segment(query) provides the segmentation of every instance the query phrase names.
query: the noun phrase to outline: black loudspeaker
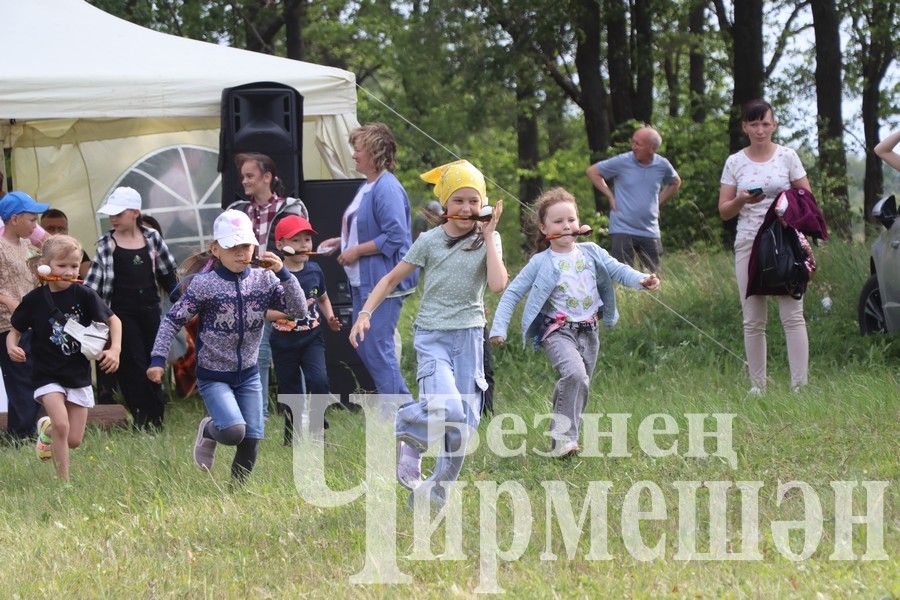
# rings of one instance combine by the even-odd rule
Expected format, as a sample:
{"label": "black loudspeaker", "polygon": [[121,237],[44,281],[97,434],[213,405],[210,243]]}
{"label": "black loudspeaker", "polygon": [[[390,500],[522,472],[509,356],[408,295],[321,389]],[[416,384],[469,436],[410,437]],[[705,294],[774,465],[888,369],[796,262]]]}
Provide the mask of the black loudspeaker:
{"label": "black loudspeaker", "polygon": [[[347,402],[347,395],[361,390],[374,392],[375,388],[371,377],[347,339],[352,325],[352,298],[349,283],[343,268],[336,262],[336,254],[312,258],[323,270],[326,281],[326,288],[335,313],[342,321],[342,332],[333,332],[326,325],[322,324],[326,348],[326,361],[332,393],[340,395],[343,402]],[[310,221],[317,234],[314,238],[314,246],[326,239],[340,236],[343,213],[350,204],[359,188],[365,180],[361,179],[339,180],[312,180],[304,182],[299,193],[308,210]]]}
{"label": "black loudspeaker", "polygon": [[303,182],[302,151],[303,96],[295,89],[279,83],[261,82],[224,89],[222,93],[219,159],[217,168],[222,174],[222,207],[225,208],[237,200],[245,199],[240,181],[240,174],[234,163],[235,155],[244,152],[255,152],[267,155],[275,161],[278,176],[284,184],[286,196],[297,197]]}

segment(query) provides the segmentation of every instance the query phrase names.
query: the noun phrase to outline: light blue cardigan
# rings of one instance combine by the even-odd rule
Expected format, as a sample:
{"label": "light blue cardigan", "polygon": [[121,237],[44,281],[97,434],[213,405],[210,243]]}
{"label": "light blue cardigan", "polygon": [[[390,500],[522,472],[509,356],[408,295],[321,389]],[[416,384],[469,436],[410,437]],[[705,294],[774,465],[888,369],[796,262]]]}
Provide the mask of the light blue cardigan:
{"label": "light blue cardigan", "polygon": [[[497,306],[489,337],[507,337],[507,329],[515,307],[527,292],[527,300],[523,311],[521,323],[523,342],[531,341],[535,347],[539,346],[544,328],[542,314],[559,280],[559,272],[553,267],[549,249],[533,256],[506,289]],[[593,263],[598,293],[603,305],[601,312],[603,322],[608,327],[614,326],[618,319],[613,281],[637,289],[643,289],[639,282],[648,276],[612,258],[604,249],[592,242],[577,243],[577,247]]]}

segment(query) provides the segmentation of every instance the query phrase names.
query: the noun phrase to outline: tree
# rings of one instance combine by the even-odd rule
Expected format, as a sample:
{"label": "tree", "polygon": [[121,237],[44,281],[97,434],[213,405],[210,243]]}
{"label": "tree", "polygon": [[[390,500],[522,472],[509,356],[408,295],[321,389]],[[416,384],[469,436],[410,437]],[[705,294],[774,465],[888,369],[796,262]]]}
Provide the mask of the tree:
{"label": "tree", "polygon": [[732,153],[744,146],[740,124],[740,107],[749,100],[762,97],[765,74],[763,59],[763,21],[762,0],[737,0],[734,5],[733,21],[729,21],[729,16],[722,0],[714,0],[720,31],[725,37],[730,49],[733,83],[732,108],[729,121],[729,148]]}
{"label": "tree", "polygon": [[691,119],[698,124],[704,122],[706,117],[705,96],[706,92],[705,69],[705,56],[702,42],[704,35],[706,10],[708,5],[708,0],[695,0],[690,10],[689,23],[689,29],[691,37],[691,47],[689,59],[689,100]]}
{"label": "tree", "polygon": [[893,38],[898,28],[897,0],[868,0],[863,2],[849,1],[842,3],[842,9],[849,15],[851,23],[851,35],[854,49],[850,53],[853,59],[848,62],[848,75],[857,89],[861,89],[862,101],[862,114],[866,156],[866,165],[864,183],[864,213],[867,217],[883,189],[883,178],[882,163],[872,150],[879,140],[878,129],[882,110],[881,85],[889,67],[896,55],[896,48]]}
{"label": "tree", "polygon": [[817,109],[819,163],[825,179],[824,195],[829,209],[829,223],[835,232],[845,237],[849,235],[850,219],[848,196],[846,159],[843,138],[843,120],[841,111],[842,91],[841,65],[842,61],[839,30],[840,20],[833,0],[813,0],[811,4],[815,34],[816,67],[815,74]]}

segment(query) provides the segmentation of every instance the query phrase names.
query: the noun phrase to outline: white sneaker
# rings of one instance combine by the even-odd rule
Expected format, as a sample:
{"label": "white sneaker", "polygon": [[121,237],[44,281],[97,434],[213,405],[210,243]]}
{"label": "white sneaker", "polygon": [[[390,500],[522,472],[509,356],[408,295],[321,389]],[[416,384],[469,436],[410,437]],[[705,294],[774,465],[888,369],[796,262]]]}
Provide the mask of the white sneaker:
{"label": "white sneaker", "polygon": [[761,396],[765,393],[764,392],[760,387],[754,386],[752,387],[751,387],[749,391],[749,395],[754,396]]}

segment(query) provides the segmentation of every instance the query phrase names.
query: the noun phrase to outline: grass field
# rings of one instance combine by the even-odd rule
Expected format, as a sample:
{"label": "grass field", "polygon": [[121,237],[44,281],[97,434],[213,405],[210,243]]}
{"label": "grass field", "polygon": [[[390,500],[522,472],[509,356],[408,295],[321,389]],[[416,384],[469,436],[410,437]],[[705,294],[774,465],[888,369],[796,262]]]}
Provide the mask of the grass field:
{"label": "grass field", "polygon": [[[156,436],[89,430],[84,445],[72,453],[72,484],[64,487],[54,479],[51,465],[38,463],[31,448],[0,448],[0,594],[4,597],[374,597],[470,597],[480,586],[481,503],[476,483],[518,480],[531,507],[530,536],[517,560],[498,562],[497,583],[512,597],[832,598],[900,596],[898,476],[900,472],[899,339],[859,337],[855,320],[857,294],[867,274],[865,247],[833,244],[819,250],[820,274],[805,299],[811,352],[811,384],[800,393],[789,392],[783,339],[774,305],[770,306],[769,353],[770,391],[763,397],[747,396],[748,382],[740,361],[645,294],[620,291],[621,325],[605,333],[588,411],[629,414],[628,443],[632,457],[555,460],[533,454],[502,459],[481,447],[464,466],[461,560],[420,560],[413,556],[413,517],[403,504],[396,509],[398,568],[412,578],[406,585],[352,585],[348,579],[363,568],[367,540],[363,500],[331,509],[304,503],[294,486],[291,449],[280,445],[280,421],[271,420],[256,469],[246,487],[233,493],[226,488],[232,449],[222,449],[212,474],[201,474],[190,461],[190,451],[202,405],[196,397],[170,402],[165,431]],[[677,481],[762,481],[759,498],[760,561],[676,561],[679,534]],[[668,256],[659,298],[733,352],[742,357],[739,309],[730,256],[723,254]],[[610,482],[606,527],[610,560],[589,560],[589,525],[570,559],[555,524],[550,548],[557,560],[541,560],[547,550],[544,481],[565,481],[577,516],[591,481]],[[828,560],[835,547],[835,498],[830,481],[888,481],[883,510],[885,560],[865,561],[867,528],[853,527],[853,561]],[[555,377],[542,355],[524,350],[516,333],[496,354],[497,412],[519,414],[530,425],[534,415],[546,412]],[[339,412],[329,415],[327,481],[335,489],[351,488],[366,477],[362,415]],[[771,523],[804,518],[802,495],[794,489],[778,506],[777,485],[794,480],[807,482],[822,503],[822,536],[810,558],[791,562],[775,544]],[[621,516],[629,487],[640,481],[654,482],[662,491],[667,518],[641,524],[644,542],[652,548],[664,533],[664,557],[646,562],[636,560],[626,546]],[[735,470],[720,458],[686,457],[685,413],[734,413]],[[661,447],[677,438],[681,451],[656,459],[641,451],[636,430],[642,418],[653,413],[672,414],[682,433],[659,439]],[[508,548],[524,514],[502,497],[497,508],[497,530],[501,548]],[[729,551],[739,551],[741,505],[733,492],[726,507]],[[698,501],[698,551],[706,549],[709,507],[702,493]],[[529,427],[525,440],[528,448],[546,449],[542,429]],[[432,551],[437,555],[446,550],[445,525],[433,537]],[[865,512],[864,492],[858,487],[853,500],[854,515]],[[414,358],[408,350],[402,360],[408,382],[414,377]],[[404,339],[416,305],[414,299],[404,308]],[[802,535],[791,534],[793,552],[801,552]],[[835,303],[827,313],[819,301],[827,293]]]}

